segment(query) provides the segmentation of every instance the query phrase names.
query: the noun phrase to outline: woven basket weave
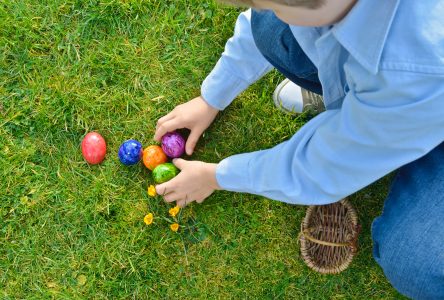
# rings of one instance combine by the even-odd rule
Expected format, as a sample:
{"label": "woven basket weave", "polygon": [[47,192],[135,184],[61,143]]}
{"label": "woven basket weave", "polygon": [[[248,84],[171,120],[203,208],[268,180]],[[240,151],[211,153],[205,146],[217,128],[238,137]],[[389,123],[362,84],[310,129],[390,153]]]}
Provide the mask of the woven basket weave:
{"label": "woven basket weave", "polygon": [[356,212],[346,199],[339,202],[327,205],[317,206],[310,206],[301,225],[301,231],[299,239],[301,244],[301,254],[303,259],[308,266],[319,273],[328,274],[338,274],[348,267],[356,253],[357,249],[357,240],[360,229]]}

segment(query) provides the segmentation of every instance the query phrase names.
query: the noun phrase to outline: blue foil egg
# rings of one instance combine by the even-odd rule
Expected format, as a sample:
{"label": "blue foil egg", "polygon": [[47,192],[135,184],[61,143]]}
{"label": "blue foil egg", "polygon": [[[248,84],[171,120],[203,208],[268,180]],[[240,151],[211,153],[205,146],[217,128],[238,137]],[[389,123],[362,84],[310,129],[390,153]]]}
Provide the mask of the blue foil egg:
{"label": "blue foil egg", "polygon": [[122,164],[127,165],[133,165],[137,163],[141,160],[143,153],[142,144],[136,140],[126,140],[120,147],[118,153],[119,160],[120,160]]}

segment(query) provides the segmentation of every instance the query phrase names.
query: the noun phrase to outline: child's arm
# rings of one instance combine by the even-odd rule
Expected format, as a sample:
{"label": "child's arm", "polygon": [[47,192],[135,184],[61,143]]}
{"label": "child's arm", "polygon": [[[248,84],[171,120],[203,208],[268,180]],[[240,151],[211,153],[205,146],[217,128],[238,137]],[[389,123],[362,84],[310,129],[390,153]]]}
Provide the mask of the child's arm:
{"label": "child's arm", "polygon": [[232,102],[234,98],[268,72],[274,67],[269,63],[258,49],[254,40],[251,28],[251,8],[238,16],[233,37],[228,40],[223,53],[213,70],[204,81],[201,88],[201,94],[206,101],[212,106],[220,110],[224,109]]}
{"label": "child's arm", "polygon": [[[239,15],[235,28],[234,36],[226,43],[225,50],[215,67],[202,84],[201,96],[178,106],[170,113],[158,120],[155,135],[155,140],[159,141],[163,135],[167,132],[182,128],[187,128],[191,130],[186,146],[186,153],[191,155],[198,140],[201,135],[213,121],[219,111],[228,106],[236,96],[273,68],[256,47],[252,34],[250,21],[251,15],[251,9]],[[216,164],[181,160],[174,161],[177,167],[181,169],[181,173],[171,180],[155,187],[158,193],[164,195],[165,200],[169,202],[176,201],[179,206],[184,206],[192,201],[201,202],[216,189],[220,189],[216,179]]]}
{"label": "child's arm", "polygon": [[203,132],[209,126],[216,116],[218,111],[222,110],[230,104],[236,96],[261,77],[266,73],[272,69],[271,64],[265,59],[256,46],[252,34],[250,21],[251,15],[251,10],[247,10],[238,17],[235,28],[234,36],[227,41],[224,52],[214,68],[204,81],[201,88],[201,96],[181,105],[177,106],[174,110],[159,120],[157,126],[154,138],[159,141],[162,135],[169,131],[173,131],[182,128],[187,128],[191,130],[186,147],[186,153],[190,155],[193,151],[196,143]]}
{"label": "child's arm", "polygon": [[[273,68],[256,47],[252,34],[250,21],[251,15],[251,9],[239,15],[235,28],[234,36],[228,40],[224,52],[215,67],[203,83],[201,90],[202,95],[186,103],[179,105],[170,113],[158,120],[155,135],[155,140],[159,141],[166,132],[181,128],[187,128],[191,130],[186,146],[186,153],[191,155],[198,140],[201,135],[213,121],[219,111],[227,107],[236,96]],[[181,173],[171,180],[155,187],[158,193],[164,195],[165,200],[169,202],[176,201],[178,206],[184,206],[193,201],[200,203],[215,190],[220,188],[216,179],[216,164],[206,163],[179,159],[174,161],[177,167],[181,169]]]}
{"label": "child's arm", "polygon": [[335,202],[361,189],[394,170],[425,155],[444,140],[444,90],[442,74],[411,72],[403,70],[384,70],[375,75],[362,67],[356,66],[347,70],[350,78],[360,78],[359,82],[349,81],[350,90],[345,97],[341,109],[333,109],[325,111],[309,121],[289,140],[267,150],[235,155],[222,160],[217,167],[216,174],[218,184],[225,190],[257,194],[272,199],[295,204],[317,205]]}

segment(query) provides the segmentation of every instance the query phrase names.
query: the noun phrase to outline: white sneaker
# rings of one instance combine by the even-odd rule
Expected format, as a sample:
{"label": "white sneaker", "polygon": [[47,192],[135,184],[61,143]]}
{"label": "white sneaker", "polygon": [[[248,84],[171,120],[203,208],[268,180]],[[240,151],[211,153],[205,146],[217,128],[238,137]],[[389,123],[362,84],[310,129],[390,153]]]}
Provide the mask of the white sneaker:
{"label": "white sneaker", "polygon": [[304,89],[303,89],[288,79],[285,79],[277,86],[274,92],[273,96],[273,100],[277,108],[284,112],[294,114],[301,113],[308,110],[314,113],[319,113],[325,110],[324,104],[321,96]]}

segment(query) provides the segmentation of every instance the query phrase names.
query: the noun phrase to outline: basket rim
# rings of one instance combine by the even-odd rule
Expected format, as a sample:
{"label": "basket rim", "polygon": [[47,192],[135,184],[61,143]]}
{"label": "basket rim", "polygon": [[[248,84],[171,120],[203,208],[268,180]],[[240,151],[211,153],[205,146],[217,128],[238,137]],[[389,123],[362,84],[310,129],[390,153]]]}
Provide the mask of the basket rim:
{"label": "basket rim", "polygon": [[[311,236],[309,232],[313,228],[309,228],[308,225],[316,209],[319,205],[315,206],[313,205],[308,207],[306,214],[301,224],[301,230],[299,234],[299,240],[301,244],[301,254],[302,258],[307,265],[309,267],[315,271],[324,274],[337,274],[345,270],[349,266],[357,252],[357,238],[359,234],[360,228],[356,211],[346,197],[338,202],[329,204],[337,204],[345,206],[350,217],[350,220],[354,229],[352,239],[346,243],[332,243],[325,241],[321,241]],[[317,243],[325,246],[336,247],[348,247],[351,249],[344,258],[344,261],[339,265],[328,267],[318,265],[309,254],[310,243]]]}

